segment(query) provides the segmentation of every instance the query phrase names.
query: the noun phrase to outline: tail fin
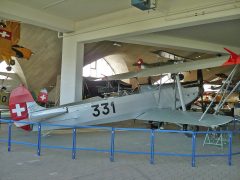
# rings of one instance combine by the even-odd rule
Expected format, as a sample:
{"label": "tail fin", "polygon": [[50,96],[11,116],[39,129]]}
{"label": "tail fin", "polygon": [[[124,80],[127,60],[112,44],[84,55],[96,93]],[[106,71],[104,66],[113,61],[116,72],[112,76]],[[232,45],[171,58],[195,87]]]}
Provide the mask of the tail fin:
{"label": "tail fin", "polygon": [[240,64],[240,55],[238,55],[232,51],[226,48],[224,48],[226,51],[230,53],[230,57],[229,58],[223,65],[229,65]]}
{"label": "tail fin", "polygon": [[[9,102],[9,106],[11,117],[14,121],[29,121],[29,112],[30,108],[34,107],[35,108],[41,108],[41,107],[37,105],[32,96],[30,92],[22,85],[13,90],[10,95]],[[32,130],[32,127],[29,125],[24,124],[26,123],[19,123],[15,122],[16,127],[20,127],[25,130],[30,131]]]}
{"label": "tail fin", "polygon": [[142,69],[142,65],[144,65],[144,63],[143,59],[139,58],[136,63],[133,64],[133,66],[137,66],[138,69]]}

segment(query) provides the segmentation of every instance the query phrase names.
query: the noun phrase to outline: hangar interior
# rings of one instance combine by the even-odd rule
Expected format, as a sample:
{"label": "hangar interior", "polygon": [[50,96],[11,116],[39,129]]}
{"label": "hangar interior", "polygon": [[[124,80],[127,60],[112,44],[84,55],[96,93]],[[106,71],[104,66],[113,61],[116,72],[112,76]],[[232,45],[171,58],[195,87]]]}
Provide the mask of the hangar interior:
{"label": "hangar interior", "polygon": [[[7,21],[21,23],[19,45],[30,49],[32,53],[30,59],[16,58],[14,65],[9,65],[7,61],[0,59],[0,84],[1,92],[9,93],[21,83],[36,95],[45,87],[48,91],[48,106],[62,106],[68,103],[73,104],[85,98],[91,97],[97,93],[89,91],[100,86],[97,90],[98,95],[109,95],[109,81],[105,79],[104,84],[93,82],[92,79],[124,73],[142,71],[138,68],[146,68],[164,63],[174,63],[171,58],[190,62],[210,60],[229,59],[229,54],[224,47],[236,53],[239,60],[240,44],[239,38],[240,22],[240,0],[168,0],[101,0],[43,0],[2,0],[0,4],[0,26],[4,26]],[[195,142],[195,133],[191,138],[176,135],[175,132],[156,137],[156,150],[175,151],[183,154],[187,160],[183,160],[179,157],[156,157],[156,166],[149,166],[143,161],[147,158],[132,155],[133,161],[129,160],[127,155],[120,155],[116,158],[119,164],[110,164],[95,154],[78,152],[81,158],[73,162],[66,159],[67,153],[45,150],[43,158],[31,157],[34,150],[13,144],[13,150],[21,153],[6,153],[5,146],[0,146],[0,152],[5,155],[0,156],[0,162],[10,162],[0,168],[0,178],[11,179],[27,179],[29,171],[38,179],[162,179],[193,179],[197,178],[208,179],[239,179],[238,169],[240,160],[233,159],[234,166],[230,169],[223,162],[222,157],[228,157],[227,162],[230,167],[232,160],[232,150],[237,152],[239,148],[239,133],[233,141],[237,146],[232,147],[232,134],[228,132],[228,144],[221,144],[219,148],[208,146],[204,147],[207,136],[199,135],[199,141]],[[140,134],[136,131],[126,134],[125,130],[113,131],[86,131],[80,129],[81,137],[74,141],[71,131],[56,131],[49,136],[42,136],[38,126],[36,132],[14,131],[13,139],[29,143],[38,148],[37,153],[40,157],[39,142],[39,137],[43,139],[41,143],[59,147],[59,136],[64,146],[68,146],[70,142],[80,147],[83,144],[89,146],[98,146],[104,149],[108,148],[111,139],[111,150],[100,151],[113,157],[113,132],[117,134],[117,138],[116,152],[122,153],[139,150],[150,156],[150,161],[154,160],[153,134],[159,130],[146,129],[151,133],[151,139],[149,143],[149,134]],[[204,87],[203,99],[198,101],[208,102],[230,75],[234,65],[202,69],[203,76],[201,82]],[[120,83],[124,88],[133,90],[144,84],[158,84],[161,76],[126,79]],[[195,168],[195,151],[193,156],[195,145],[198,149],[197,153],[209,152],[209,156],[220,155],[214,160],[207,158],[198,161],[201,166],[194,169],[186,167],[187,161],[192,156],[192,164]],[[231,112],[236,105],[239,113],[240,86],[238,86],[227,102],[225,108]],[[199,80],[198,70],[182,72],[184,76],[182,84],[191,81]],[[5,124],[1,126],[0,137],[0,143],[2,137],[9,137],[10,127]],[[232,88],[240,82],[240,71],[239,66],[231,83]],[[129,121],[125,124],[120,124],[121,127],[136,127],[135,122]],[[167,74],[161,81],[168,81],[172,79],[171,74]],[[11,143],[8,141],[8,151],[11,152]],[[0,32],[1,37],[8,37],[1,30]],[[130,148],[124,152],[119,146]],[[191,109],[201,111],[198,105]],[[67,108],[62,108],[63,113],[69,112]],[[111,104],[112,109],[115,114],[115,105]],[[38,136],[38,144],[33,143]],[[142,5],[135,5],[136,1]],[[145,106],[146,101],[140,103]],[[11,71],[6,70],[11,66]],[[184,155],[187,151],[190,155]],[[139,65],[139,61],[144,64]]]}
{"label": "hangar interior", "polygon": [[[235,52],[239,52],[240,46],[237,35],[240,28],[239,11],[239,1],[233,0],[223,0],[201,1],[197,2],[188,0],[178,1],[165,1],[159,0],[152,2],[155,8],[144,11],[133,6],[129,0],[119,1],[107,0],[103,2],[95,0],[90,2],[70,0],[62,1],[39,1],[11,0],[1,2],[0,16],[2,20],[13,20],[21,23],[21,36],[19,44],[29,48],[34,53],[28,61],[19,59],[13,69],[16,74],[13,80],[7,80],[5,74],[4,60],[1,64],[2,78],[2,82],[1,86],[7,87],[7,91],[10,91],[20,83],[24,84],[33,91],[38,91],[42,88],[46,88],[53,93],[49,96],[52,102],[63,104],[78,101],[82,99],[82,67],[102,58],[111,68],[113,74],[117,74],[132,71],[136,71],[137,67],[132,65],[142,58],[144,62],[151,63],[168,61],[168,59],[153,53],[153,51],[163,50],[178,55],[187,59],[196,60],[227,55],[227,52],[223,48],[225,47]],[[232,67],[221,67],[203,70],[204,81],[209,82],[219,77],[215,74],[223,74],[228,75]],[[196,79],[196,72],[185,73],[185,81]],[[147,83],[146,77],[138,80],[140,84]],[[234,81],[239,81],[239,70]],[[131,79],[131,83],[136,86],[136,82]],[[92,67],[87,71],[94,71]]]}

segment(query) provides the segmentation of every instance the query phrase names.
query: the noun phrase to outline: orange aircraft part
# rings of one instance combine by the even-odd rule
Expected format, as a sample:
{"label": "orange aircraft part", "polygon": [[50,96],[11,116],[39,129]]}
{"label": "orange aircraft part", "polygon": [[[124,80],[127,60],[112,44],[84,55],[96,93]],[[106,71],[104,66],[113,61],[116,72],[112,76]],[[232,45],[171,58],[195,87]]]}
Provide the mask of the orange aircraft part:
{"label": "orange aircraft part", "polygon": [[17,45],[20,39],[20,23],[18,22],[6,21],[6,27],[0,27],[0,60],[4,60],[9,64],[10,61],[12,56],[19,58],[23,58],[28,59],[31,57],[32,53],[32,51],[31,50],[21,46]]}

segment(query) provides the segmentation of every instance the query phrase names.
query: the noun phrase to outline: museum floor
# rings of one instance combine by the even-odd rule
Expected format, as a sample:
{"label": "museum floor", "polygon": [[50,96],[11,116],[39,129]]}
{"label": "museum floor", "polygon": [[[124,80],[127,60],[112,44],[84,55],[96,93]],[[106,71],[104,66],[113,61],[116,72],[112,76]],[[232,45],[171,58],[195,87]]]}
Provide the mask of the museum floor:
{"label": "museum floor", "polygon": [[[137,154],[115,153],[115,159],[113,163],[109,159],[109,152],[81,151],[77,151],[76,156],[76,160],[72,160],[72,151],[60,149],[48,149],[42,148],[40,157],[36,155],[36,147],[32,147],[23,145],[12,144],[12,148],[11,152],[7,152],[7,143],[0,143],[0,180],[93,180],[97,179],[102,180],[135,180],[189,180],[205,180],[209,179],[214,180],[219,180],[223,179],[236,180],[240,180],[240,155],[232,156],[232,166],[228,166],[228,157],[196,157],[196,167],[191,167],[191,157],[186,157],[164,156],[155,155],[155,159],[154,164],[150,164],[150,154]],[[137,151],[148,152],[150,148],[149,133],[143,132],[139,132],[117,131],[115,135],[115,150]],[[155,136],[155,151],[179,153],[191,153],[191,139],[183,134],[171,133],[162,133]],[[105,149],[109,148],[111,135],[109,131],[82,130],[78,130],[77,135],[77,147]],[[42,137],[42,144],[58,146],[71,147],[72,143],[72,135],[70,130],[58,130]],[[217,146],[207,145],[203,146],[204,136],[198,136],[196,143],[196,153],[225,153],[229,150],[227,144],[222,148]],[[17,141],[32,142],[36,141],[37,132],[25,132],[19,129],[13,128],[12,139]],[[240,144],[238,135],[233,135],[233,151],[239,151]],[[0,132],[0,138],[7,138],[7,125],[1,125]],[[135,124],[136,127],[142,127],[146,124]],[[131,121],[128,125],[133,125]]]}

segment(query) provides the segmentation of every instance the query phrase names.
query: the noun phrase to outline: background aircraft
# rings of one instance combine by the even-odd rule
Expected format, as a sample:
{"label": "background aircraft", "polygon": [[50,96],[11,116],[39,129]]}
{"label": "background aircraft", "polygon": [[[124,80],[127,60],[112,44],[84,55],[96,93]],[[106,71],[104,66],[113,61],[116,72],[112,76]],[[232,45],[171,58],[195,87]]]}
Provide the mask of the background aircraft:
{"label": "background aircraft", "polygon": [[10,93],[6,92],[4,91],[6,90],[0,89],[0,106],[3,107],[8,107],[9,101],[9,99]]}
{"label": "background aircraft", "polygon": [[8,71],[11,71],[11,65],[15,65],[15,61],[13,58],[13,57],[17,58],[21,58],[28,59],[31,57],[32,53],[32,51],[31,50],[26,48],[19,45],[18,44],[18,43],[20,39],[20,24],[19,22],[11,21],[3,21],[3,19],[0,23],[0,61],[7,61],[5,62],[9,65],[7,68]]}
{"label": "background aircraft", "polygon": [[191,60],[186,58],[166,51],[160,50],[156,51],[151,52],[155,54],[156,54],[160,57],[162,57],[168,60],[163,62],[148,63],[144,62],[142,58],[139,58],[137,62],[133,64],[133,66],[137,66],[139,70],[140,69],[150,68],[154,67],[167,65],[180,63],[189,61],[193,61]]}

